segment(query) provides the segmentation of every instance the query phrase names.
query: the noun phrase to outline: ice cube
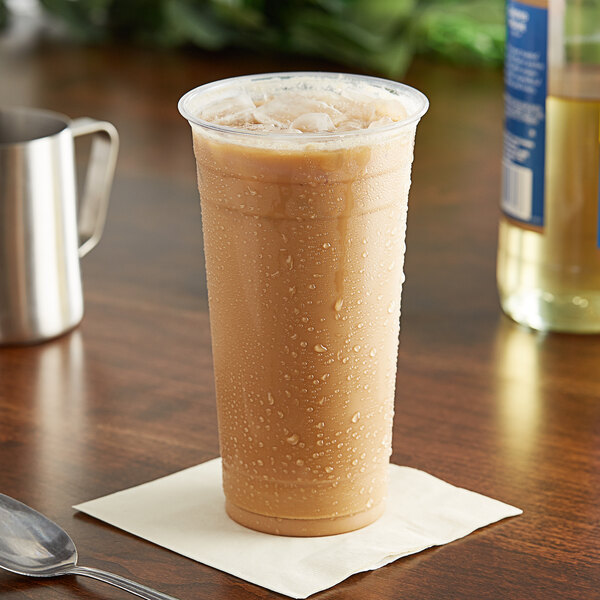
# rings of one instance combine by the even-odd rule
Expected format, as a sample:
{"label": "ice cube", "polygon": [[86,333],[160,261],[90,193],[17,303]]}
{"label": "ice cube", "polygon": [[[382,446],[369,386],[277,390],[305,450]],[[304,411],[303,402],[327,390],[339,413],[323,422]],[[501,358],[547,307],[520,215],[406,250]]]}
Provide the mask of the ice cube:
{"label": "ice cube", "polygon": [[362,129],[364,128],[363,123],[358,121],[352,120],[344,120],[337,126],[337,130],[342,131],[350,131]]}
{"label": "ice cube", "polygon": [[378,114],[382,116],[387,116],[393,121],[399,121],[405,119],[407,116],[407,112],[400,100],[390,99],[379,99],[375,107]]}
{"label": "ice cube", "polygon": [[253,116],[252,109],[247,109],[237,112],[231,113],[221,116],[218,120],[218,124],[232,127],[245,128],[249,124],[253,123]]}
{"label": "ice cube", "polygon": [[370,104],[373,100],[373,96],[367,94],[361,91],[356,89],[346,88],[342,88],[339,93],[340,98],[348,99],[352,104],[359,105],[366,105]]}
{"label": "ice cube", "polygon": [[312,113],[324,113],[330,115],[335,115],[340,113],[336,108],[325,102],[319,99],[307,97],[297,93],[291,93],[289,92],[280,94],[275,98],[270,99],[256,108],[253,113],[254,117],[259,123],[272,124],[281,129],[287,129],[295,119],[305,114]]}
{"label": "ice cube", "polygon": [[253,118],[258,123],[267,126],[276,127],[279,129],[285,128],[289,123],[289,119],[282,118],[281,113],[276,111],[277,108],[275,100],[264,104],[258,107],[252,111]]}
{"label": "ice cube", "polygon": [[237,95],[218,99],[208,104],[202,111],[201,117],[206,120],[214,123],[226,125],[244,123],[255,108],[255,104],[250,96],[247,92],[242,91]]}
{"label": "ice cube", "polygon": [[291,123],[290,127],[308,133],[335,131],[335,126],[331,118],[327,113],[315,112],[310,112],[301,115],[298,117]]}
{"label": "ice cube", "polygon": [[379,119],[370,123],[368,126],[368,129],[378,128],[379,127],[383,127],[391,124],[394,123],[394,120],[388,116],[384,116]]}

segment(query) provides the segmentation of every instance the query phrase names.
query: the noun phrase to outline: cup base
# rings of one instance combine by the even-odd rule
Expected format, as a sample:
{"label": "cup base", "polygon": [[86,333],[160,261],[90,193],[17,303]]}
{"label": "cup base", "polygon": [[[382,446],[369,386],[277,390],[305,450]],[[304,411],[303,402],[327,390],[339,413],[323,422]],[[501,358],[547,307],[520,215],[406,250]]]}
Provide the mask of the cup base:
{"label": "cup base", "polygon": [[350,532],[364,527],[376,521],[383,513],[385,509],[385,501],[365,511],[359,513],[337,517],[313,519],[298,519],[280,518],[253,513],[226,501],[226,511],[230,518],[244,526],[257,531],[276,535],[298,537],[311,537],[335,535]]}

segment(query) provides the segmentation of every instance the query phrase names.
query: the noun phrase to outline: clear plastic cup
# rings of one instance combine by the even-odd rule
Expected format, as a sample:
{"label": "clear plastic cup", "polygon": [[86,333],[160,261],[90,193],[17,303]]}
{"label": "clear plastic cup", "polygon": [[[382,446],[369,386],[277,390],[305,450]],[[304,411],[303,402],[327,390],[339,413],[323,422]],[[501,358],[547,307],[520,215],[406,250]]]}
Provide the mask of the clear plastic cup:
{"label": "clear plastic cup", "polygon": [[[226,509],[234,520],[253,529],[283,535],[312,536],[342,533],[370,524],[384,512],[391,442],[408,194],[416,125],[429,106],[425,95],[405,85],[371,77],[325,73],[281,73],[234,78],[197,87],[182,97],[178,107],[192,127],[202,211],[211,328]],[[370,96],[374,102],[401,102],[407,114],[399,121],[369,129],[315,133],[244,130],[202,119],[206,107],[234,122],[237,110],[248,110],[248,96],[260,104],[263,98],[300,89],[316,97],[333,92],[355,97]]]}

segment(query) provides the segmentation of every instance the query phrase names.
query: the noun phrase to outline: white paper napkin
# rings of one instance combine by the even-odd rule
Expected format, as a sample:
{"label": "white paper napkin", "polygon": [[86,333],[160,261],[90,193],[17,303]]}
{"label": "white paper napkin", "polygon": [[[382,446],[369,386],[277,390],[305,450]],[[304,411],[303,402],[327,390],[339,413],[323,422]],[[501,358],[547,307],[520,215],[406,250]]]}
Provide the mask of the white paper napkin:
{"label": "white paper napkin", "polygon": [[329,537],[307,538],[280,537],[252,531],[233,522],[225,513],[221,479],[221,460],[216,459],[142,485],[72,507],[192,559],[293,598],[303,598],[337,584],[353,574],[378,568],[407,555],[463,537],[477,529],[507,517],[523,513],[520,509],[464,489],[455,487],[424,472],[412,468],[390,465],[390,486],[386,512],[376,523],[357,531]]}

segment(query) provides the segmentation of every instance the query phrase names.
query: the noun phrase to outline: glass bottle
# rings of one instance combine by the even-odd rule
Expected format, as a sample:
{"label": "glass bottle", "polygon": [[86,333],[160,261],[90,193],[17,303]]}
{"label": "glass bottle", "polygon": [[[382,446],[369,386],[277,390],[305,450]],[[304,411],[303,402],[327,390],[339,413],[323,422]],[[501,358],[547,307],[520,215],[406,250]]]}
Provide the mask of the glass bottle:
{"label": "glass bottle", "polygon": [[600,332],[600,130],[600,0],[557,0],[520,2],[509,0],[507,4],[507,42],[505,72],[505,126],[503,160],[502,216],[500,221],[497,276],[501,307],[513,320],[538,330],[589,333]]}

